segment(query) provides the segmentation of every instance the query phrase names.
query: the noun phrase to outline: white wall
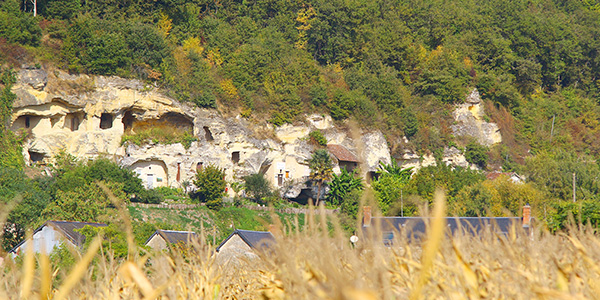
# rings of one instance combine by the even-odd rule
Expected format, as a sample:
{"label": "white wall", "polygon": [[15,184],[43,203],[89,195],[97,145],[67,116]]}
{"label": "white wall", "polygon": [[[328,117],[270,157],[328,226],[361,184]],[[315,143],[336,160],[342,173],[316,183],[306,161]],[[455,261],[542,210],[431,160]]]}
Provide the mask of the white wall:
{"label": "white wall", "polygon": [[141,177],[143,184],[147,187],[145,188],[165,187],[169,186],[169,180],[166,166],[164,162],[157,160],[152,160],[148,161],[139,161],[131,165],[130,169],[137,174],[140,179]]}
{"label": "white wall", "polygon": [[17,249],[17,253],[25,253],[29,247],[33,246],[34,253],[42,253],[42,251],[47,254],[49,254],[53,251],[55,247],[59,247],[63,242],[68,242],[71,246],[75,246],[69,241],[64,238],[61,233],[49,226],[44,226],[42,229],[33,235],[33,239],[30,239],[23,243],[19,249]]}

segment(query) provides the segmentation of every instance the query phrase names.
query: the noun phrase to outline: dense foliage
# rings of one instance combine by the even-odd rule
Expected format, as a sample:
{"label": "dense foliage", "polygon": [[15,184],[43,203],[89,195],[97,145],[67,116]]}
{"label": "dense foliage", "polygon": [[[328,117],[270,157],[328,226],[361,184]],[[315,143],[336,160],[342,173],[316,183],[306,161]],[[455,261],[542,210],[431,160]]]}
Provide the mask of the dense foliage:
{"label": "dense foliage", "polygon": [[349,172],[344,168],[342,168],[340,175],[334,174],[330,184],[329,185],[330,189],[326,199],[327,203],[331,204],[335,206],[340,206],[344,204],[345,200],[349,197],[351,193],[357,190],[362,190],[364,186],[363,185],[362,179],[358,176],[356,171]]}
{"label": "dense foliage", "polygon": [[[96,182],[103,181],[123,200],[158,203],[162,196],[145,190],[135,176],[105,162],[56,166],[55,177],[36,180],[24,179],[20,142],[26,136],[7,130],[15,94],[10,91],[16,75],[7,68],[40,63],[44,68],[137,78],[166,90],[174,98],[260,122],[265,120],[277,126],[302,118],[304,112],[329,114],[338,123],[354,118],[360,126],[383,130],[393,156],[400,157],[407,148],[422,154],[434,154],[438,165],[425,167],[408,179],[394,175],[397,170],[385,170],[372,184],[376,200],[387,214],[398,214],[398,199],[402,199],[402,213],[420,213],[420,207],[429,205],[437,186],[447,190],[450,212],[459,215],[516,215],[521,204],[527,200],[537,213],[558,214],[552,224],[563,228],[569,212],[578,215],[577,206],[561,204],[573,197],[573,181],[577,199],[591,204],[600,201],[598,179],[600,151],[600,14],[596,1],[559,0],[459,0],[450,2],[436,0],[312,1],[157,1],[3,0],[0,4],[0,121],[0,171],[17,175],[13,182],[4,178],[3,203],[18,199],[35,202],[32,213],[41,215],[47,203],[52,203],[45,211],[50,214],[87,218],[98,215],[92,211],[77,213],[60,211],[67,207],[78,208],[92,198],[97,198],[100,211],[111,205],[101,195]],[[484,100],[485,119],[498,123],[503,143],[487,148],[451,136],[452,104],[460,103],[476,87]],[[469,162],[487,170],[515,171],[528,181],[522,186],[504,179],[486,180],[482,172],[445,166],[439,157],[449,145],[461,149]],[[184,133],[154,131],[124,136],[124,142],[141,143],[152,137],[189,146],[196,138]],[[208,183],[199,180],[197,186],[211,186],[211,192],[194,193],[199,201],[213,200],[212,206],[219,207],[224,184],[216,169]],[[355,212],[359,196],[357,191],[339,194],[334,188],[335,203],[341,203],[342,210]],[[320,188],[332,179],[326,163],[311,166],[313,180]],[[316,130],[310,136],[316,144],[325,145],[328,141]],[[16,215],[8,217],[23,220],[25,227],[37,221]],[[33,17],[34,4],[38,15]]]}
{"label": "dense foliage", "polygon": [[224,170],[214,165],[209,165],[199,170],[194,181],[193,182],[196,188],[191,194],[191,198],[195,201],[205,203],[210,208],[219,209],[222,205],[223,200],[222,198],[225,194],[226,184]]}
{"label": "dense foliage", "polygon": [[264,204],[267,202],[267,198],[273,194],[270,184],[262,173],[256,173],[244,177],[244,188],[247,196],[255,202],[262,204]]}

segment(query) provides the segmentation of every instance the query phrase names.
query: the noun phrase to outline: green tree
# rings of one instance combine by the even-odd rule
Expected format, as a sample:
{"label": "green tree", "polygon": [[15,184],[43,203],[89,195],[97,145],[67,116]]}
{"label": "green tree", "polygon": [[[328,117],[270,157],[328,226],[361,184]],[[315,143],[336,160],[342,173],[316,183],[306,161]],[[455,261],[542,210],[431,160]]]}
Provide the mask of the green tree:
{"label": "green tree", "polygon": [[381,210],[383,214],[387,213],[392,205],[401,199],[403,192],[406,188],[406,186],[410,179],[412,174],[412,168],[408,168],[404,169],[399,166],[393,158],[392,163],[388,164],[380,163],[379,178],[372,183],[372,186],[379,204]]}
{"label": "green tree", "polygon": [[363,185],[362,178],[357,176],[356,169],[351,174],[343,167],[339,175],[335,174],[334,173],[333,178],[329,186],[330,190],[327,196],[326,201],[336,206],[342,205],[350,193],[351,193],[355,190],[363,190]]}
{"label": "green tree", "polygon": [[309,133],[309,136],[311,140],[311,142],[320,146],[326,146],[327,144],[327,140],[324,136],[320,130],[314,130]]}
{"label": "green tree", "polygon": [[487,164],[488,157],[487,153],[489,149],[475,142],[471,142],[466,146],[465,153],[465,157],[468,162],[477,165],[482,168],[486,168]]}
{"label": "green tree", "polygon": [[[43,218],[49,220],[53,219],[58,220],[67,220],[87,222],[108,222],[113,220],[117,214],[115,206],[103,190],[95,182],[78,186],[68,190],[58,190],[55,196],[55,200],[46,207],[42,213]],[[110,189],[119,201],[127,201],[123,189],[122,183],[110,182],[105,182],[106,186]]]}
{"label": "green tree", "polygon": [[0,229],[4,231],[2,242],[3,249],[8,250],[24,239],[26,229],[39,225],[45,220],[40,220],[40,215],[45,208],[52,200],[51,195],[41,180],[31,180],[20,170],[14,168],[0,167],[0,205],[5,209],[12,208],[9,213],[4,228]]}
{"label": "green tree", "polygon": [[17,96],[10,90],[16,81],[16,77],[13,71],[9,69],[3,70],[0,69],[0,87],[2,88],[0,91],[0,169],[5,168],[9,168],[22,169],[23,163],[23,159],[21,151],[21,146],[18,137],[9,129],[12,113],[12,105]]}
{"label": "green tree", "polygon": [[310,170],[310,174],[309,177],[313,182],[317,184],[317,198],[314,205],[319,205],[319,200],[322,189],[323,184],[331,180],[333,175],[333,165],[331,159],[327,150],[323,149],[317,149],[312,155],[308,162]]}
{"label": "green tree", "polygon": [[271,196],[272,192],[270,184],[262,173],[258,173],[250,175],[244,177],[244,185],[247,196],[251,198],[254,202],[261,203],[265,203],[267,198]]}
{"label": "green tree", "polygon": [[224,170],[213,165],[208,165],[198,172],[193,183],[196,187],[196,190],[191,193],[191,198],[196,201],[206,203],[207,206],[212,209],[218,209],[222,207],[223,197],[225,194],[226,183]]}

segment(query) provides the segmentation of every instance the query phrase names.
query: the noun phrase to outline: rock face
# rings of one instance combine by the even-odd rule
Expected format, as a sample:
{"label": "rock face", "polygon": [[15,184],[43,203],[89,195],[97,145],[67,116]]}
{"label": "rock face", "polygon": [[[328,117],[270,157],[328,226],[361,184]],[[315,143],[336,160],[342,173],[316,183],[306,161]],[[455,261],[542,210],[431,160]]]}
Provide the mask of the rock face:
{"label": "rock face", "polygon": [[[405,150],[402,156],[398,158],[398,164],[404,168],[413,168],[413,173],[424,167],[437,165],[436,159],[432,154],[428,154],[421,156],[409,150]],[[480,169],[477,165],[471,164],[467,161],[463,153],[455,147],[445,147],[443,153],[441,160],[442,163],[449,166],[454,166],[476,170]]]}
{"label": "rock face", "polygon": [[[329,116],[307,115],[304,124],[290,125],[273,128],[266,125],[251,124],[242,118],[225,118],[214,110],[201,109],[186,103],[180,103],[164,95],[160,90],[150,87],[139,81],[113,77],[74,75],[58,72],[47,74],[44,70],[26,70],[20,72],[19,80],[12,90],[18,97],[14,104],[11,129],[15,131],[27,131],[30,137],[25,142],[23,155],[28,164],[50,162],[54,156],[62,151],[80,158],[110,157],[138,174],[148,188],[163,186],[178,187],[187,187],[193,179],[197,170],[211,164],[224,168],[228,182],[240,181],[243,176],[262,172],[272,184],[293,199],[302,193],[315,198],[316,190],[305,185],[309,172],[307,161],[314,150],[307,137],[312,130],[321,129],[329,143],[342,145],[358,157],[363,173],[376,170],[379,162],[390,163],[390,155],[388,146],[381,132],[369,132],[350,137],[341,128],[336,128]],[[166,126],[191,132],[196,139],[187,149],[181,144],[158,144],[150,142],[141,146],[121,142],[125,132],[134,133],[149,126]],[[258,138],[257,131],[271,132],[270,138]]]}
{"label": "rock face", "polygon": [[470,137],[476,139],[480,144],[488,147],[501,142],[502,138],[498,127],[495,123],[491,123],[484,120],[485,112],[478,92],[475,88],[467,98],[465,103],[457,105],[457,106],[453,114],[455,123],[451,128],[455,136],[464,137]]}

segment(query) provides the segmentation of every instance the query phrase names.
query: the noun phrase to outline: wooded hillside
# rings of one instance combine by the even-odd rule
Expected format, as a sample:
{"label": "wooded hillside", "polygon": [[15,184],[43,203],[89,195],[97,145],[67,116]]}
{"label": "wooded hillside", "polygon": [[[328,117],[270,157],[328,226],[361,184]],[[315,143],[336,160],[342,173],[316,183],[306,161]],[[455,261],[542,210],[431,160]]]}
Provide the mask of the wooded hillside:
{"label": "wooded hillside", "polygon": [[[5,71],[1,80],[3,92],[0,96],[2,119],[7,120],[13,98],[9,88],[13,81],[9,69],[24,65],[63,69],[70,72],[120,76],[140,79],[164,89],[174,98],[260,122],[265,119],[276,126],[297,121],[304,112],[328,113],[336,120],[355,119],[363,127],[383,130],[395,156],[405,148],[439,157],[445,146],[466,147],[482,166],[507,172],[515,171],[527,177],[527,185],[516,188],[507,183],[494,183],[470,171],[450,169],[442,166],[423,169],[407,183],[405,195],[414,196],[415,207],[423,199],[431,199],[435,186],[444,185],[455,213],[469,215],[518,213],[518,206],[529,199],[541,205],[552,204],[560,227],[569,211],[583,212],[563,202],[572,198],[572,174],[576,173],[577,196],[593,211],[599,199],[600,117],[600,3],[596,0],[496,0],[372,0],[319,0],[311,1],[269,0],[241,1],[171,0],[157,1],[135,0],[42,0],[32,1],[2,0],[0,6],[0,63]],[[476,87],[485,102],[488,118],[500,126],[504,142],[489,149],[453,137],[450,131],[452,104],[460,103]],[[18,166],[16,147],[7,147],[2,151],[0,167]],[[0,145],[16,145],[20,140],[2,126]],[[403,135],[408,138],[408,144],[401,143]]]}

